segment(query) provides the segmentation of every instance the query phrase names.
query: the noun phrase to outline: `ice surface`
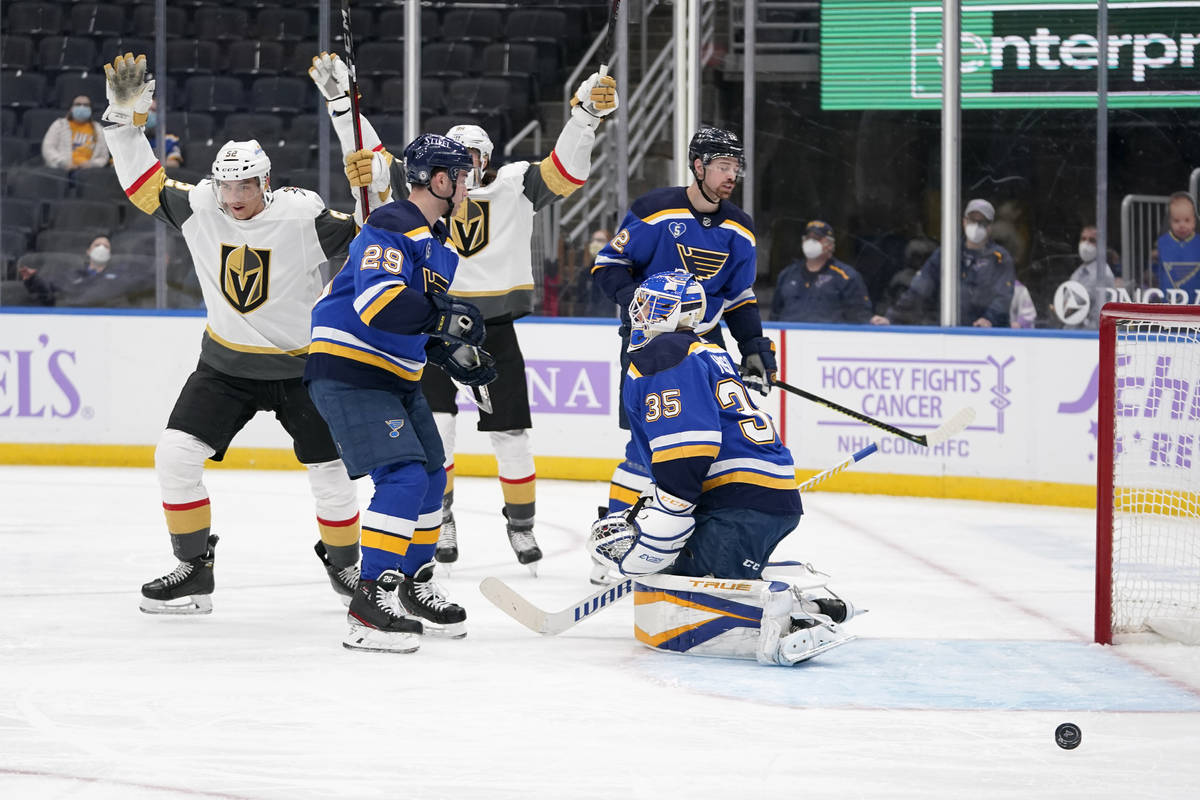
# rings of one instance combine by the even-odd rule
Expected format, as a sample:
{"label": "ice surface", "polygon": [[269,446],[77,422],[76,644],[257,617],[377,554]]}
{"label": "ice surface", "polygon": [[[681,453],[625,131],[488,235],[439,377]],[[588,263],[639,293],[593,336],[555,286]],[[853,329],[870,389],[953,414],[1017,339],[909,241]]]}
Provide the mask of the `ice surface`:
{"label": "ice surface", "polygon": [[[214,613],[197,619],[152,617],[137,611],[138,586],[174,567],[151,470],[0,467],[0,798],[76,798],[672,798],[1190,798],[1200,796],[1200,648],[1166,644],[1092,646],[1092,513],[1066,509],[813,493],[806,498],[807,516],[777,555],[811,561],[834,576],[831,586],[871,611],[847,626],[862,639],[793,669],[654,653],[631,638],[632,605],[619,604],[556,638],[537,637],[489,605],[476,590],[483,576],[497,575],[542,607],[556,610],[590,593],[584,532],[607,487],[596,483],[540,481],[537,534],[546,556],[537,579],[516,563],[505,540],[499,486],[493,479],[457,479],[456,509],[462,557],[444,586],[470,613],[464,641],[426,640],[416,655],[355,654],[341,648],[345,614],[311,549],[316,533],[307,482],[302,472],[209,471],[217,549]],[[1052,732],[1064,720],[1082,727],[1082,745],[1068,752],[1055,746]]]}

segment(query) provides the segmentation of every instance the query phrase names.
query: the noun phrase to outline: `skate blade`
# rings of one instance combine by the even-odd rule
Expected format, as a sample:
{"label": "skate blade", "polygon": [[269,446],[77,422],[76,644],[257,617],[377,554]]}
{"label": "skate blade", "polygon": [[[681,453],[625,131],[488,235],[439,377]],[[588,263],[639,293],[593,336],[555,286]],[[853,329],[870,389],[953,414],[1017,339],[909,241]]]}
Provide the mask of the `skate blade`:
{"label": "skate blade", "polygon": [[454,564],[458,559],[458,554],[457,550],[453,551],[437,550],[434,555],[434,559],[437,563],[445,565]]}
{"label": "skate blade", "polygon": [[795,661],[791,662],[791,666],[802,663],[830,650],[850,642],[856,639],[857,635],[849,635],[842,638],[825,643],[808,651]]}
{"label": "skate blade", "polygon": [[193,595],[170,601],[142,597],[138,608],[144,613],[155,615],[204,615],[212,613],[212,603],[210,595]]}
{"label": "skate blade", "polygon": [[533,578],[534,577],[538,577],[538,566],[539,562],[535,561],[525,565],[529,570]]}
{"label": "skate blade", "polygon": [[416,652],[420,646],[420,635],[413,633],[406,633],[386,632],[376,629],[358,625],[351,625],[349,633],[343,640],[343,647],[350,650],[369,652],[398,653],[409,653]]}
{"label": "skate blade", "polygon": [[467,634],[466,622],[455,623],[447,625],[436,625],[424,619],[421,619],[425,635],[441,638],[456,639],[464,638]]}

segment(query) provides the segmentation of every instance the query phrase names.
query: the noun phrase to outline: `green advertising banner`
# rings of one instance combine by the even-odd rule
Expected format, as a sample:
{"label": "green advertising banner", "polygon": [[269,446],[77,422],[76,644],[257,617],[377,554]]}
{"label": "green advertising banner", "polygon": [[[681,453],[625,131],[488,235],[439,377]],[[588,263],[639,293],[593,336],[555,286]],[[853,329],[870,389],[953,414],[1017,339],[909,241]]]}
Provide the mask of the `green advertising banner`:
{"label": "green advertising banner", "polygon": [[[1027,0],[962,0],[962,108],[1095,108],[1096,70],[1100,61],[1096,2],[1031,2]],[[821,101],[825,110],[890,109],[938,109],[941,104],[941,3],[915,0],[823,0],[821,7]],[[1127,0],[1109,3],[1107,48],[1109,106],[1115,108],[1200,106],[1200,70],[1197,66],[1197,51],[1200,47],[1200,0]]]}

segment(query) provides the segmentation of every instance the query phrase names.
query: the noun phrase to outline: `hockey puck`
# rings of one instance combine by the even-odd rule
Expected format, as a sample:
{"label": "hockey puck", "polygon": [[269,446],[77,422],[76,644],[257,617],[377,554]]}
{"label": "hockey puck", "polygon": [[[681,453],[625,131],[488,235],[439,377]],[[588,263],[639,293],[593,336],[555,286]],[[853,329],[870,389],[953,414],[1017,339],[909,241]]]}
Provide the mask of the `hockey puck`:
{"label": "hockey puck", "polygon": [[1081,730],[1077,725],[1068,722],[1060,724],[1055,731],[1055,741],[1058,746],[1063,749],[1068,750],[1074,749],[1080,745],[1081,741]]}

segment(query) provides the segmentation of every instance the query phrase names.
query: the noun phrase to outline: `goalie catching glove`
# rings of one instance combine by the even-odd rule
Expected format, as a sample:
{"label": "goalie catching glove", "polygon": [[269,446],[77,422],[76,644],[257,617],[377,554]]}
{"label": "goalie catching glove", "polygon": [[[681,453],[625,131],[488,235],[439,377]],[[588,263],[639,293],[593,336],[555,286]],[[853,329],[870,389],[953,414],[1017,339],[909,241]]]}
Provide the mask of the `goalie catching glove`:
{"label": "goalie catching glove", "polygon": [[756,390],[764,396],[768,396],[777,372],[777,363],[775,358],[773,342],[767,337],[757,337],[738,344],[743,357],[739,370],[742,380],[746,387]]}
{"label": "goalie catching glove", "polygon": [[345,173],[352,188],[357,189],[365,187],[372,192],[385,197],[390,189],[390,176],[389,157],[386,151],[374,151],[363,149],[345,155]]}
{"label": "goalie catching glove", "polygon": [[619,99],[617,94],[615,77],[609,75],[601,76],[597,73],[593,73],[582,82],[571,100],[571,106],[577,107],[598,120],[614,112],[619,107]]}
{"label": "goalie catching glove", "polygon": [[154,94],[155,80],[146,80],[146,55],[135,56],[131,53],[126,53],[104,67],[108,105],[102,116],[103,121],[123,125],[145,126]]}
{"label": "goalie catching glove", "polygon": [[496,379],[497,375],[494,358],[480,347],[431,338],[425,348],[427,360],[444,370],[453,380],[465,385],[475,387],[487,385]]}
{"label": "goalie catching glove", "polygon": [[693,516],[695,504],[670,494],[654,486],[644,506],[632,521],[627,518],[629,511],[610,514],[593,523],[588,542],[589,551],[596,560],[617,569],[621,574],[635,576],[657,573],[671,566],[696,526]]}

